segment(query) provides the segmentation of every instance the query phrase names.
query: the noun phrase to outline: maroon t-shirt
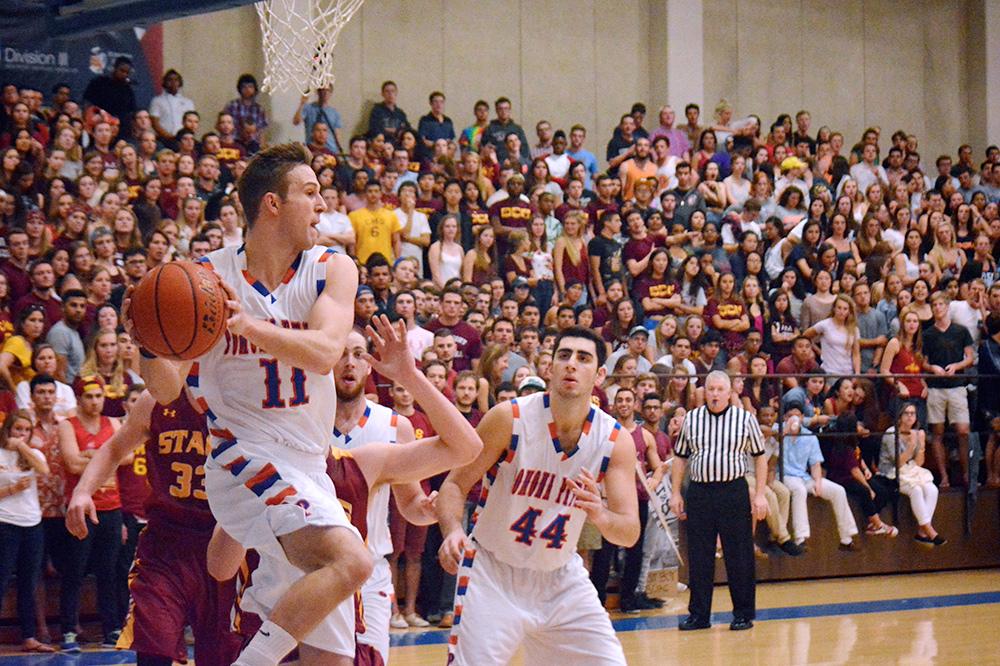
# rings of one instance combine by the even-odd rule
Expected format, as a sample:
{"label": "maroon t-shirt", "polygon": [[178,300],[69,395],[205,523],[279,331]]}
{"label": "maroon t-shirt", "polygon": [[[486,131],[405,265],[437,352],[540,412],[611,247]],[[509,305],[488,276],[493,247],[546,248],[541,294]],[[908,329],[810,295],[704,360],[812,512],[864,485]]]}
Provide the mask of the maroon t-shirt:
{"label": "maroon t-shirt", "polygon": [[606,203],[601,202],[598,198],[588,203],[586,210],[595,235],[600,234],[602,226],[599,222],[607,212],[618,212],[619,208],[615,202]]}
{"label": "maroon t-shirt", "polygon": [[247,154],[245,147],[241,144],[236,142],[224,142],[220,141],[220,147],[215,156],[222,167],[229,168],[238,161],[245,158]]}
{"label": "maroon t-shirt", "polygon": [[627,241],[623,249],[623,253],[622,258],[624,263],[631,259],[632,260],[639,261],[643,259],[656,247],[665,247],[664,238],[647,234],[645,238],[641,239],[637,239],[633,238]]}
{"label": "maroon t-shirt", "polygon": [[422,199],[418,197],[416,201],[415,210],[424,214],[430,219],[434,214],[443,210],[444,204],[442,200],[437,198],[426,199]]}
{"label": "maroon t-shirt", "polygon": [[457,352],[452,364],[453,369],[458,372],[472,369],[472,359],[478,359],[482,353],[480,337],[477,331],[471,325],[464,321],[460,321],[450,327],[441,323],[439,319],[434,319],[426,324],[424,328],[433,333],[442,328],[449,328],[457,343]]}
{"label": "maroon t-shirt", "polygon": [[0,266],[0,270],[4,273],[8,280],[9,292],[9,302],[16,303],[32,290],[30,277],[26,268],[21,268],[9,260],[5,260]]}
{"label": "maroon t-shirt", "polygon": [[45,310],[45,327],[42,334],[42,339],[46,336],[48,332],[54,324],[63,318],[61,303],[52,297],[41,299],[33,290],[19,299],[16,303],[12,314],[15,321],[19,319],[21,312],[26,308],[32,305],[39,305]]}
{"label": "maroon t-shirt", "polygon": [[[671,280],[655,280],[650,277],[643,277],[636,282],[632,290],[632,295],[636,302],[641,304],[643,298],[670,298],[677,292],[678,288],[677,284]],[[647,307],[643,306],[646,317],[664,315],[669,313],[670,309],[666,307]]]}
{"label": "maroon t-shirt", "polygon": [[[510,197],[492,205],[488,211],[490,219],[498,218],[502,226],[506,227],[526,229],[530,226],[533,215],[533,207],[518,197]],[[506,254],[510,248],[506,238],[500,238],[503,242],[498,244],[498,248],[501,254]]]}
{"label": "maroon t-shirt", "polygon": [[[711,326],[712,318],[717,314],[724,320],[739,320],[746,312],[745,306],[739,302],[732,302],[720,303],[717,299],[713,298],[708,301],[704,313],[705,320]],[[721,332],[724,346],[729,352],[739,352],[744,345],[745,333],[726,330]]]}

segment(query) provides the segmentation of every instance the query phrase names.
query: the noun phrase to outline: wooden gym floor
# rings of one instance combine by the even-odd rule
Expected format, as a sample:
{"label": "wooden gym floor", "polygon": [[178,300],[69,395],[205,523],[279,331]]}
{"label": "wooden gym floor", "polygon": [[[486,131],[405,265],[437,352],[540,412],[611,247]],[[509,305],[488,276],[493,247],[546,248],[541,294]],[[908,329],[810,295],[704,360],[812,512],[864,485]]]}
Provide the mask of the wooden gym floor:
{"label": "wooden gym floor", "polygon": [[[820,663],[893,664],[1000,664],[1000,570],[972,571],[765,584],[758,586],[758,622],[750,632],[733,633],[728,630],[730,604],[726,587],[716,587],[714,625],[710,630],[687,633],[676,631],[677,620],[685,615],[686,594],[682,594],[663,610],[629,616],[615,615],[615,625],[630,665],[641,666],[668,663],[728,664],[816,664]],[[443,666],[446,660],[445,630],[394,632],[391,666]],[[134,664],[133,654],[90,650],[75,656],[20,656],[0,648],[0,663],[13,666],[75,664],[80,665]]]}

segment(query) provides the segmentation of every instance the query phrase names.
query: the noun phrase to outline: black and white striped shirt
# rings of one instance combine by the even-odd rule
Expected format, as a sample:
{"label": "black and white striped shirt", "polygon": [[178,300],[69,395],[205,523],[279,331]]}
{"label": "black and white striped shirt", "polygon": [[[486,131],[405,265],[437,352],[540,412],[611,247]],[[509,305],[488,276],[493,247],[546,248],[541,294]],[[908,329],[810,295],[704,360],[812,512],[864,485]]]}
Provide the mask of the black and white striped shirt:
{"label": "black and white striped shirt", "polygon": [[703,483],[728,482],[744,476],[748,473],[747,454],[756,456],[764,454],[764,441],[758,422],[752,414],[741,408],[730,405],[721,413],[713,414],[706,405],[693,410],[686,415],[675,450],[676,455],[688,460],[691,481]]}

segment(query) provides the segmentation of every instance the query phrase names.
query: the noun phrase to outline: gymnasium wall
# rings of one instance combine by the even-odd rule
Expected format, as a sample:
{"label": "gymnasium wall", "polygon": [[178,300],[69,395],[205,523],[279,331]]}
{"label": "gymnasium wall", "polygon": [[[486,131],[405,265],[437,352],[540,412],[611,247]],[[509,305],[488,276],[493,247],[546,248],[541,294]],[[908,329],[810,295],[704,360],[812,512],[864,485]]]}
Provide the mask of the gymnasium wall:
{"label": "gymnasium wall", "polygon": [[[805,0],[488,0],[369,0],[341,34],[336,53],[337,69],[334,104],[343,116],[347,135],[365,126],[369,106],[379,99],[379,84],[388,77],[400,84],[399,102],[414,123],[427,109],[427,93],[438,88],[448,95],[446,111],[459,129],[471,122],[473,101],[505,95],[513,99],[514,115],[532,139],[534,122],[544,117],[563,129],[578,121],[590,129],[589,147],[600,156],[616,120],[635,100],[645,101],[653,116],[666,95],[668,3],[671,10],[703,12],[704,97],[705,116],[722,96],[734,104],[737,116],[755,112],[768,124],[781,112],[807,108],[813,111],[814,130],[824,124],[843,131],[852,142],[867,125],[880,125],[886,136],[900,126],[919,135],[924,158],[954,151],[961,142],[972,142],[978,155],[986,143],[983,0],[852,0],[833,3]],[[242,71],[263,72],[256,15],[252,6],[164,23],[164,65],[182,70],[186,93],[211,114],[235,95],[235,80]],[[299,95],[287,93],[267,99],[274,121],[271,138],[301,138],[301,131],[290,123]],[[674,99],[675,108],[690,100]]]}
{"label": "gymnasium wall", "polygon": [[884,146],[892,132],[901,128],[918,135],[924,163],[930,165],[939,153],[954,154],[961,143],[973,143],[978,161],[986,144],[982,47],[982,1],[965,0],[854,0],[838,2],[807,0],[704,0],[705,103],[712,106],[723,96],[735,106],[737,114],[757,113],[768,126],[782,111],[794,114],[800,107],[812,110],[814,131],[824,124],[844,132],[849,146],[859,139],[865,126],[881,126]]}

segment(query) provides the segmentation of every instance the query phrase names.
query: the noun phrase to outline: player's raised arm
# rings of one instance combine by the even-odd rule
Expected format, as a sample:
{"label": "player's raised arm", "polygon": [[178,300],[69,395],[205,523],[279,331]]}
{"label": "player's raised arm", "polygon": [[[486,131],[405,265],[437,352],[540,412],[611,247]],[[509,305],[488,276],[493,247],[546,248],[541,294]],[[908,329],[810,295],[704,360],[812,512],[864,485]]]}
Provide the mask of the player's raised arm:
{"label": "player's raised arm", "polygon": [[603,482],[607,500],[602,500],[598,484],[590,472],[584,469],[579,477],[572,481],[576,495],[576,506],[586,512],[588,518],[598,529],[606,540],[619,546],[630,547],[640,538],[640,529],[637,493],[635,483],[635,459],[634,446],[630,437],[619,437],[613,448],[610,462]]}
{"label": "player's raised arm", "polygon": [[88,531],[86,518],[90,517],[93,522],[97,523],[97,511],[92,499],[93,495],[107,479],[115,474],[117,468],[147,436],[152,410],[156,402],[148,390],[142,393],[122,425],[106,443],[98,449],[84,469],[67,508],[66,525],[69,532],[80,539],[86,538]]}
{"label": "player's raised arm", "polygon": [[369,327],[368,332],[374,343],[375,356],[369,356],[368,361],[380,374],[397,382],[410,391],[423,410],[438,436],[407,443],[394,445],[374,462],[367,460],[361,461],[367,456],[358,449],[354,456],[371,471],[365,471],[371,484],[386,483],[396,484],[420,480],[473,461],[483,448],[483,443],[476,431],[448,399],[416,368],[414,360],[406,344],[404,322],[398,322],[394,327],[384,315],[375,318],[375,328]]}
{"label": "player's raised arm", "polygon": [[227,325],[231,332],[245,337],[254,344],[267,351],[280,361],[309,371],[325,374],[330,373],[336,361],[342,355],[347,335],[353,326],[354,318],[353,306],[358,284],[358,273],[353,261],[345,255],[336,253],[326,263],[326,284],[310,312],[307,330],[286,329],[246,314],[232,289],[227,286],[230,298],[228,304],[232,313]]}
{"label": "player's raised arm", "polygon": [[512,404],[505,402],[495,406],[484,416],[477,429],[483,443],[482,451],[475,460],[461,468],[453,469],[441,486],[435,505],[444,542],[439,550],[439,560],[443,568],[453,574],[457,572],[458,565],[469,542],[461,521],[466,497],[474,484],[481,479],[496,462],[509,445],[513,428]]}

